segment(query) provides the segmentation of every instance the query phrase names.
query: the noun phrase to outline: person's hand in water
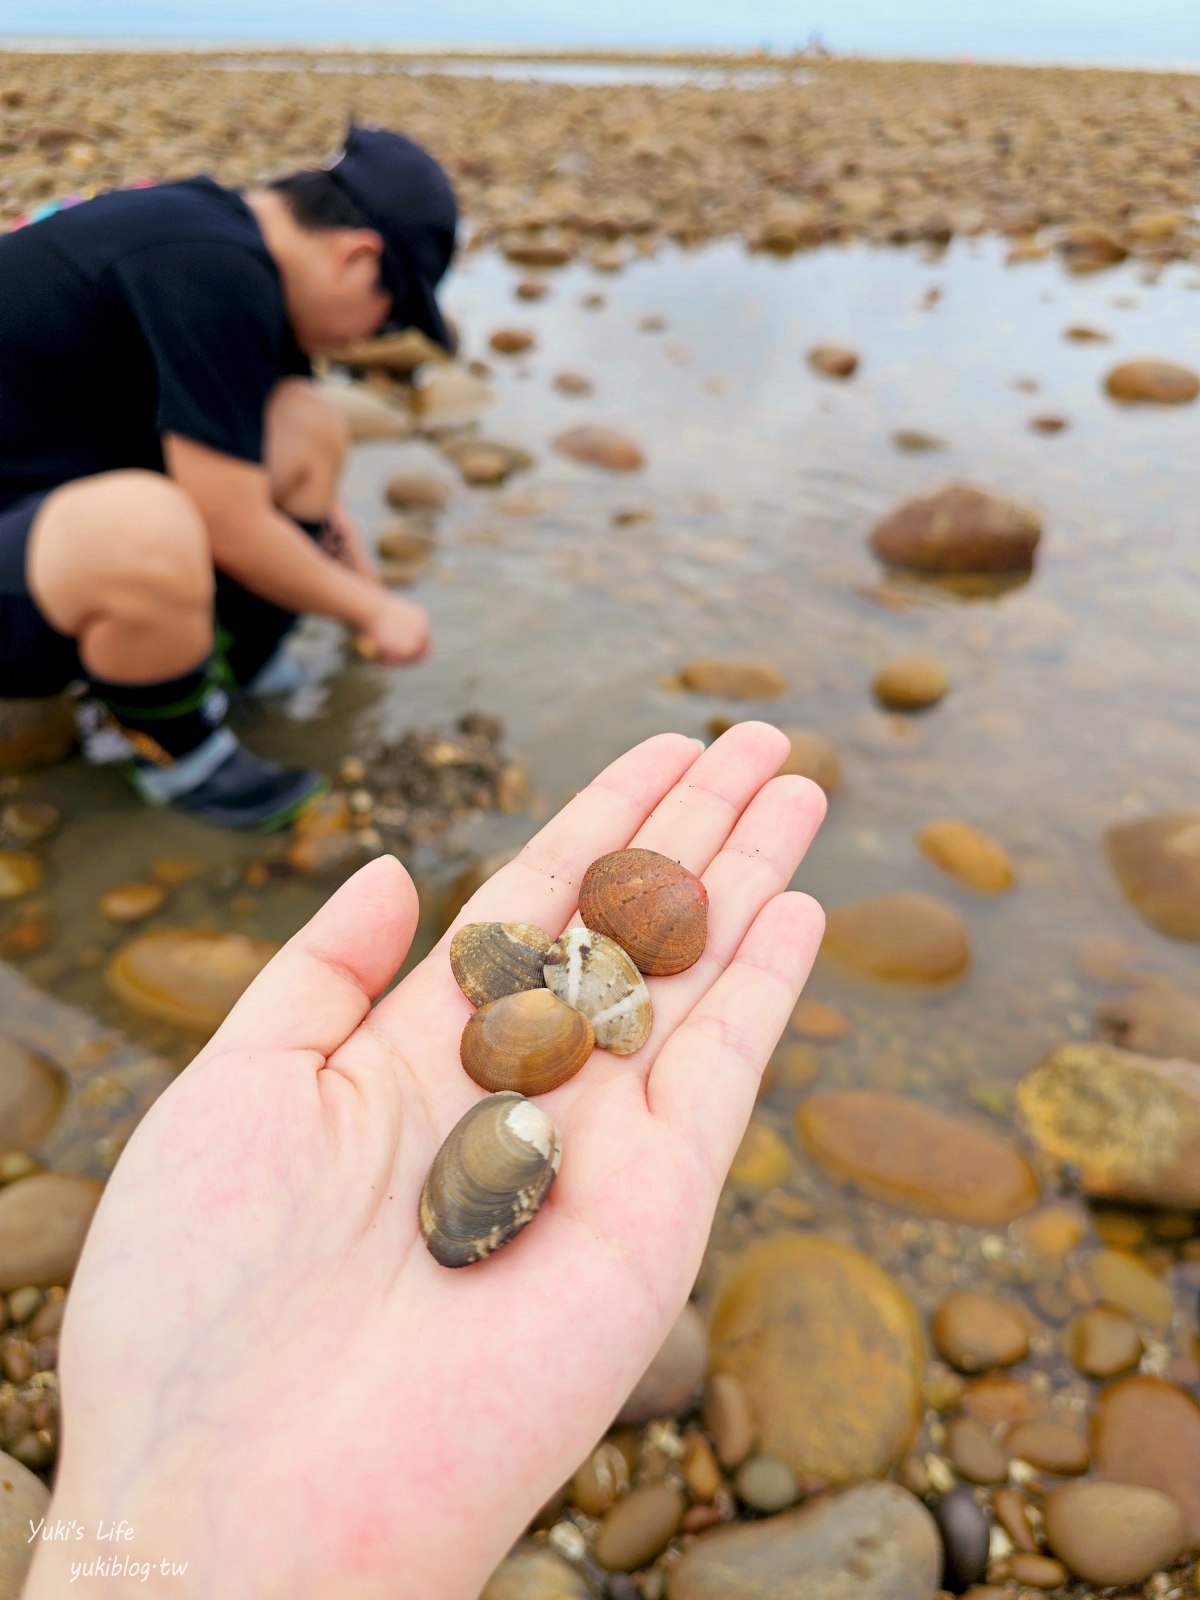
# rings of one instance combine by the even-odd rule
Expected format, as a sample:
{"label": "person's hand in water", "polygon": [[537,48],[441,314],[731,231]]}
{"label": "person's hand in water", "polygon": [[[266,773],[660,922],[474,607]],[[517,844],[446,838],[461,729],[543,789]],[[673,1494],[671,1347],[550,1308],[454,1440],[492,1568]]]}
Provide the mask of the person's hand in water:
{"label": "person's hand in water", "polygon": [[[80,1519],[85,1540],[39,1546],[28,1596],[62,1596],[71,1563],[95,1556],[189,1564],[184,1576],[92,1583],[88,1593],[341,1600],[473,1600],[522,1528],[599,1440],[665,1337],[694,1283],[722,1183],[750,1115],[764,1065],[789,1016],[822,937],[823,915],[811,898],[785,890],[824,814],[824,796],[806,779],[774,776],[787,749],[783,735],[762,724],[739,724],[705,753],[678,734],[654,737],[613,763],[474,896],[457,921],[531,921],[555,938],[574,913],[581,875],[596,857],[631,843],[658,850],[702,875],[710,896],[708,944],[698,964],[676,977],[649,980],[656,1018],[648,1044],[628,1058],[597,1050],[576,1077],[539,1100],[562,1137],[562,1168],[540,1213],[515,1240],[479,1265],[451,1271],[434,1262],[417,1228],[419,1191],[441,1140],[481,1093],[459,1065],[459,1039],[471,1009],[451,976],[447,938],[373,1009],[407,952],[418,915],[414,885],[395,859],[379,859],[354,876],[262,972],[207,1047],[143,1118],[110,1180],[71,1289],[61,1351],[65,1435],[51,1519]],[[96,1545],[95,1528],[125,1521],[133,1539]]]}

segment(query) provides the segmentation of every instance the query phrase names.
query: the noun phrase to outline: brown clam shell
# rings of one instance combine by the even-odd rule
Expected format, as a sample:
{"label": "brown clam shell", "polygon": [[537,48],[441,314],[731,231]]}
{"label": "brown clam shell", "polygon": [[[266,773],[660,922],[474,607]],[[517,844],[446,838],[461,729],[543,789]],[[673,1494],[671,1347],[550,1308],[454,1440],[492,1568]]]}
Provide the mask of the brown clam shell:
{"label": "brown clam shell", "polygon": [[594,1044],[593,1028],[585,1015],[563,1002],[547,988],[507,995],[480,1007],[466,1023],[460,1045],[460,1059],[469,1076],[487,1091],[514,1090],[523,1094],[540,1094],[556,1087],[575,1074],[591,1054]]}
{"label": "brown clam shell", "polygon": [[557,1134],[547,1114],[517,1093],[496,1093],[476,1103],[453,1128],[436,1155],[422,1191],[419,1206],[419,1226],[431,1254],[444,1267],[463,1267],[485,1258],[506,1243],[530,1222],[547,1195],[558,1169],[561,1151]]}
{"label": "brown clam shell", "polygon": [[584,927],[569,927],[550,948],[545,965],[546,986],[569,1005],[584,1013],[592,1024],[597,1045],[615,1054],[631,1054],[641,1048],[650,1034],[653,1019],[652,1006],[645,980],[631,957],[615,940]]}
{"label": "brown clam shell", "polygon": [[475,1006],[482,1006],[501,997],[525,990],[544,987],[543,966],[550,943],[548,936],[537,926],[523,923],[482,922],[466,924],[456,932],[451,943],[449,959],[454,976],[464,994]]}
{"label": "brown clam shell", "polygon": [[671,859],[651,850],[631,848],[604,855],[589,867],[580,886],[579,905],[580,918],[588,928],[611,937],[628,952],[642,973],[659,977],[684,971],[698,960],[706,944],[708,894],[699,878]]}

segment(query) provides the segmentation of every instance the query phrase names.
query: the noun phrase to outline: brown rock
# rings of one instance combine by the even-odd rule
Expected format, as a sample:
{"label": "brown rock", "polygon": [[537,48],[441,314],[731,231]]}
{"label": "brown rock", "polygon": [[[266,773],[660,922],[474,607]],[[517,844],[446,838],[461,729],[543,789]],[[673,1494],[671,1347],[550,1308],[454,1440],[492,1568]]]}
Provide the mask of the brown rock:
{"label": "brown rock", "polygon": [[829,1241],[804,1234],[782,1233],[752,1245],[733,1266],[717,1301],[710,1332],[713,1371],[734,1373],[746,1387],[763,1451],[784,1461],[799,1478],[839,1483],[881,1473],[902,1453],[913,1436],[919,1412],[919,1375],[923,1360],[921,1332],[914,1310],[897,1284],[865,1255]]}
{"label": "brown rock", "polygon": [[588,1516],[599,1517],[607,1511],[619,1494],[623,1493],[629,1486],[629,1473],[624,1455],[616,1445],[609,1441],[603,1441],[570,1479],[569,1495],[573,1504]]}
{"label": "brown rock", "polygon": [[1008,1576],[1019,1583],[1043,1590],[1059,1588],[1067,1582],[1069,1575],[1066,1567],[1060,1562],[1038,1554],[1018,1553],[1008,1561]]}
{"label": "brown rock", "polygon": [[103,1186],[92,1178],[42,1172],[0,1188],[0,1293],[25,1286],[65,1285],[70,1281]]}
{"label": "brown rock", "polygon": [[340,365],[407,377],[423,364],[430,361],[445,362],[446,352],[417,329],[406,329],[399,332],[352,341],[330,353],[330,359]]}
{"label": "brown rock", "polygon": [[1064,1332],[1064,1346],[1069,1360],[1083,1375],[1097,1379],[1111,1378],[1137,1367],[1143,1352],[1143,1342],[1132,1319],[1122,1310],[1098,1305],[1086,1308],[1076,1315]]}
{"label": "brown rock", "polygon": [[1083,1239],[1086,1229],[1085,1219],[1076,1211],[1064,1206],[1048,1206],[1022,1221],[1019,1226],[1021,1238],[1028,1249],[1038,1256],[1057,1261],[1068,1255]]}
{"label": "brown rock", "polygon": [[442,479],[428,473],[404,473],[393,476],[388,482],[385,493],[388,504],[397,510],[417,510],[427,512],[436,512],[442,509],[453,495],[452,486]]}
{"label": "brown rock", "polygon": [[1047,1542],[1075,1576],[1100,1587],[1143,1582],[1155,1572],[1171,1564],[1184,1547],[1187,1537],[1182,1514],[1173,1500],[1151,1488],[1090,1482],[1060,1486],[1047,1497],[1044,1511]]}
{"label": "brown rock", "polygon": [[529,302],[541,300],[550,293],[550,285],[543,279],[524,279],[517,283],[514,292],[517,298]]}
{"label": "brown rock", "polygon": [[818,1091],[796,1110],[798,1135],[815,1159],[835,1178],[850,1181],[869,1194],[910,1211],[986,1226],[1007,1223],[1030,1208],[1037,1196],[1036,1177],[1016,1146],[1010,1141],[906,1097],[874,1091]]}
{"label": "brown rock", "polygon": [[1103,331],[1087,325],[1071,325],[1064,332],[1064,336],[1068,341],[1081,343],[1096,342],[1111,343],[1111,335]]}
{"label": "brown rock", "polygon": [[979,1378],[968,1384],[962,1396],[962,1407],[966,1413],[987,1424],[1010,1423],[1036,1418],[1044,1413],[1047,1401],[1042,1393],[1031,1388],[1029,1384],[1011,1375],[994,1374]]}
{"label": "brown rock", "polygon": [[789,1022],[789,1031],[801,1039],[824,1042],[838,1040],[848,1035],[851,1030],[851,1025],[844,1015],[834,1007],[815,1000],[801,998],[794,1009]]}
{"label": "brown rock", "polygon": [[894,447],[906,453],[924,453],[944,450],[947,446],[942,438],[917,429],[898,429],[889,436]]}
{"label": "brown rock", "polygon": [[43,868],[37,857],[26,852],[10,851],[0,851],[0,901],[14,900],[31,892],[41,885],[43,877]]}
{"label": "brown rock", "polygon": [[0,1038],[0,1147],[6,1150],[17,1149],[36,1143],[48,1133],[60,1114],[65,1098],[65,1085],[59,1073],[50,1063],[26,1049],[15,1040]]}
{"label": "brown rock", "polygon": [[1162,361],[1138,360],[1119,365],[1110,372],[1105,381],[1105,387],[1112,398],[1126,403],[1181,404],[1193,401],[1200,393],[1200,376],[1187,368]]}
{"label": "brown rock", "polygon": [[1101,1393],[1092,1416],[1091,1439],[1097,1474],[1104,1479],[1156,1489],[1173,1499],[1184,1513],[1188,1542],[1200,1545],[1200,1406],[1186,1391],[1160,1378],[1137,1375],[1119,1379]]}
{"label": "brown rock", "polygon": [[385,527],[378,536],[377,548],[381,557],[390,562],[419,563],[428,560],[435,546],[435,540],[430,528],[402,519]]}
{"label": "brown rock", "polygon": [[703,1384],[707,1363],[707,1339],[704,1323],[694,1305],[689,1302],[678,1317],[659,1352],[619,1412],[617,1420],[622,1423],[641,1423],[656,1417],[672,1415],[687,1405]]}
{"label": "brown rock", "polygon": [[1031,1071],[1017,1087],[1018,1107],[1029,1133],[1045,1156],[1065,1167],[1089,1196],[1187,1209],[1200,1206],[1200,1064],[1184,1061],[1162,1061],[1098,1043],[1073,1043],[1060,1047]]}
{"label": "brown rock", "polygon": [[765,662],[697,659],[686,664],[680,671],[679,680],[682,687],[692,692],[735,699],[757,699],[774,698],[786,692],[788,686],[786,680],[776,668]]}
{"label": "brown rock", "polygon": [[557,436],[553,441],[554,448],[574,461],[615,471],[628,472],[641,468],[645,463],[645,456],[635,443],[614,430],[593,425],[573,428]]}
{"label": "brown rock", "polygon": [[785,1180],[791,1165],[791,1153],[785,1141],[768,1123],[755,1118],[749,1124],[730,1169],[729,1178],[732,1183],[763,1189],[773,1189]]}
{"label": "brown rock", "polygon": [[1124,895],[1153,926],[1172,937],[1200,942],[1200,811],[1181,811],[1110,827],[1105,839],[1109,861]]}
{"label": "brown rock", "polygon": [[1049,413],[1042,413],[1031,418],[1029,424],[1030,430],[1049,436],[1057,435],[1068,428],[1069,424],[1068,420],[1061,415]]}
{"label": "brown rock", "polygon": [[158,883],[146,882],[126,884],[105,893],[100,899],[99,910],[108,920],[119,923],[133,923],[144,919],[160,909],[165,902],[166,896],[164,888]]}
{"label": "brown rock", "polygon": [[581,373],[568,370],[555,375],[554,386],[559,393],[570,396],[582,396],[592,393],[594,386],[591,380]]}
{"label": "brown rock", "polygon": [[494,399],[494,392],[482,376],[457,367],[447,367],[436,370],[414,393],[414,407],[421,426],[428,431],[461,427],[478,420]]}
{"label": "brown rock", "polygon": [[915,653],[895,660],[880,670],[874,678],[872,688],[877,699],[886,709],[907,711],[928,709],[942,700],[950,688],[949,676],[943,664],[933,655]]}
{"label": "brown rock", "polygon": [[0,1600],[19,1600],[36,1546],[30,1535],[45,1515],[49,1499],[49,1491],[44,1482],[19,1461],[0,1451]]}
{"label": "brown rock", "polygon": [[1161,1332],[1169,1328],[1173,1313],[1172,1299],[1167,1288],[1139,1256],[1120,1249],[1105,1249],[1096,1253],[1087,1263],[1086,1275],[1098,1299],[1126,1311],[1137,1320]]}
{"label": "brown rock", "polygon": [[703,1412],[704,1424],[713,1438],[720,1464],[726,1468],[736,1467],[749,1454],[758,1436],[745,1385],[732,1372],[713,1372],[706,1387]]}
{"label": "brown rock", "polygon": [[1081,225],[1068,230],[1060,240],[1057,247],[1069,270],[1078,273],[1090,272],[1120,263],[1128,256],[1128,249],[1122,242],[1104,229],[1091,225]]}
{"label": "brown rock", "polygon": [[496,1570],[483,1590],[480,1600],[591,1600],[593,1590],[580,1572],[546,1545],[530,1542],[511,1552]]}
{"label": "brown rock", "polygon": [[495,331],[489,341],[491,348],[499,354],[518,354],[532,349],[536,342],[536,337],[532,331],[525,329],[503,328]]}
{"label": "brown rock", "polygon": [[512,461],[506,452],[496,446],[481,442],[459,452],[456,457],[456,462],[464,482],[473,487],[491,486],[503,482],[513,470]]}
{"label": "brown rock", "polygon": [[833,741],[823,734],[803,729],[786,728],[782,730],[789,738],[790,750],[779,770],[779,775],[797,775],[806,777],[817,783],[827,796],[832,796],[841,788],[842,778],[840,757]]}
{"label": "brown rock", "polygon": [[44,698],[0,700],[0,773],[16,773],[51,765],[65,758],[75,746],[76,732],[73,708],[65,695]]}
{"label": "brown rock", "polygon": [[721,1470],[716,1456],[705,1435],[693,1429],[685,1437],[681,1468],[690,1493],[695,1500],[702,1502],[711,1502],[721,1485]]}
{"label": "brown rock", "polygon": [[106,975],[109,986],[118,999],[135,1010],[176,1026],[210,1033],[219,1025],[246,987],[279,949],[271,942],[243,935],[171,928],[144,933],[123,946],[112,959]]}
{"label": "brown rock", "polygon": [[594,1550],[595,1560],[609,1571],[630,1572],[647,1565],[663,1550],[680,1526],[685,1508],[685,1499],[681,1491],[672,1485],[660,1482],[646,1484],[629,1492],[608,1511],[596,1536]]}
{"label": "brown rock", "polygon": [[1002,846],[971,824],[956,819],[941,819],[920,829],[916,836],[918,846],[928,858],[962,884],[983,893],[997,893],[1009,889],[1015,880],[1011,861]]}
{"label": "brown rock", "polygon": [[1040,1470],[1059,1476],[1076,1476],[1087,1471],[1090,1461],[1088,1442],[1072,1428],[1064,1424],[1047,1421],[1026,1421],[1012,1425],[1005,1437],[1005,1446],[1011,1458],[1023,1460]]}
{"label": "brown rock", "polygon": [[997,1521],[1008,1535],[1017,1551],[1032,1553],[1037,1551],[1038,1543],[1031,1520],[1028,1504],[1020,1490],[1001,1486],[992,1497],[992,1509]]}
{"label": "brown rock", "polygon": [[825,376],[838,379],[850,378],[856,371],[859,365],[859,358],[856,352],[846,347],[833,345],[816,346],[808,352],[807,361],[814,370]]}
{"label": "brown rock", "polygon": [[946,1437],[946,1452],[952,1466],[959,1476],[972,1483],[983,1485],[1002,1484],[1008,1477],[1008,1465],[1006,1456],[987,1430],[977,1421],[968,1417],[960,1417],[952,1420],[948,1426]]}
{"label": "brown rock", "polygon": [[573,250],[564,243],[545,240],[525,240],[511,242],[505,246],[504,253],[508,260],[516,264],[540,268],[552,268],[566,265],[572,258]]}
{"label": "brown rock", "polygon": [[10,839],[21,844],[38,843],[54,832],[60,822],[60,815],[56,807],[47,803],[34,801],[14,801],[4,806],[0,813],[0,830]]}
{"label": "brown rock", "polygon": [[1160,1058],[1183,1057],[1200,1062],[1200,996],[1163,982],[1147,983],[1105,1002],[1096,1012],[1097,1021],[1119,1046],[1131,1051]]}
{"label": "brown rock", "polygon": [[829,911],[822,951],[866,976],[897,981],[942,982],[958,977],[969,966],[970,952],[966,922],[955,908],[934,896],[912,893],[888,894]]}
{"label": "brown rock", "polygon": [[935,1600],[941,1568],[941,1542],[932,1517],[912,1495],[893,1483],[867,1483],[833,1496],[825,1496],[796,1511],[704,1535],[691,1545],[669,1574],[669,1600]]}
{"label": "brown rock", "polygon": [[1005,572],[1030,571],[1041,532],[1041,518],[1031,510],[990,493],[966,485],[955,484],[908,501],[877,525],[871,536],[872,549],[886,563],[926,573]]}
{"label": "brown rock", "polygon": [[987,1295],[972,1291],[963,1291],[948,1296],[939,1303],[931,1320],[931,1336],[935,1347],[943,1359],[963,1373],[976,1373],[1013,1365],[1022,1360],[1028,1352],[1030,1330],[1028,1317],[1017,1308]]}

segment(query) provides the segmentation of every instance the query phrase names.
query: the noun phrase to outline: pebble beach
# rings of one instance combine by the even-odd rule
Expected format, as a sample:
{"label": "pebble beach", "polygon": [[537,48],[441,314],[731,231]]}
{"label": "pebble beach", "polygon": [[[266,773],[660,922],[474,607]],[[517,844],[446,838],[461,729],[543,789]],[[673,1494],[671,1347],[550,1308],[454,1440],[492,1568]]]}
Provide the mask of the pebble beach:
{"label": "pebble beach", "polygon": [[352,117],[406,130],[445,163],[462,201],[465,240],[444,295],[462,342],[452,363],[411,334],[348,350],[317,373],[355,440],[346,493],[390,581],[430,609],[437,655],[404,674],[362,659],[332,623],[307,623],[297,648],[310,682],[245,730],[263,753],[322,765],[338,778],[330,798],[282,840],[231,839],[171,813],[143,817],[113,771],[85,767],[61,703],[0,703],[0,1449],[19,1505],[0,1526],[0,1598],[20,1593],[25,1517],[41,1515],[58,1449],[57,1335],[88,1221],[128,1134],[281,943],[362,860],[395,849],[422,891],[421,956],[469,894],[610,758],[665,727],[708,739],[745,717],[777,721],[792,742],[785,770],[812,778],[829,796],[829,819],[797,880],[829,913],[823,954],[775,1054],[720,1204],[701,1278],[666,1346],[606,1434],[495,1574],[480,1600],[977,1600],[1200,1595],[1200,685],[1200,457],[1200,75],[803,57],[438,59],[290,49],[173,53],[0,52],[0,230],[64,195],[203,172],[236,187],[325,161]]}

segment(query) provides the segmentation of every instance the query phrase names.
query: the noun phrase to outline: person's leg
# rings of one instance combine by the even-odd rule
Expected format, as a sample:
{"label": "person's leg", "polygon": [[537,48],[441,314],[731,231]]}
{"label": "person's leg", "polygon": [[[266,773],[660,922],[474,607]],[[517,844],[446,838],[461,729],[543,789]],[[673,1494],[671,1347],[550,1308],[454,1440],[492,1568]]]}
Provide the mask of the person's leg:
{"label": "person's leg", "polygon": [[[294,519],[311,538],[321,539],[325,520],[332,509],[351,442],[343,420],[306,380],[288,379],[278,385],[269,403],[265,421],[265,464],[275,505]],[[227,575],[218,574],[216,600],[219,649],[235,683],[254,692],[267,693],[296,686],[295,676],[280,672],[275,661],[282,644],[298,620],[296,615],[253,594]]]}
{"label": "person's leg", "polygon": [[198,511],[181,489],[159,474],[127,470],[70,483],[46,496],[32,521],[26,552],[26,580],[30,600],[55,633],[74,639],[79,660],[97,698],[106,704],[140,756],[129,771],[136,788],[152,804],[174,803],[219,823],[258,827],[279,826],[325,786],[318,774],[282,768],[249,755],[223,725],[227,699],[211,683],[214,576],[207,533]]}

